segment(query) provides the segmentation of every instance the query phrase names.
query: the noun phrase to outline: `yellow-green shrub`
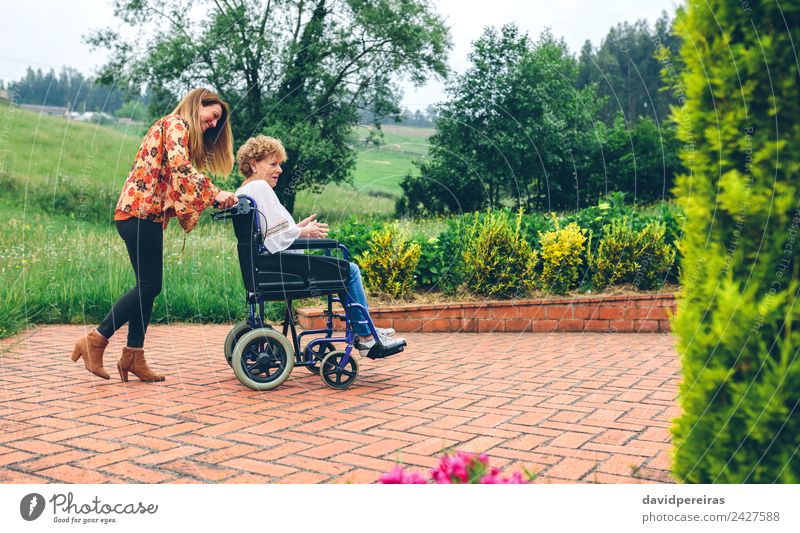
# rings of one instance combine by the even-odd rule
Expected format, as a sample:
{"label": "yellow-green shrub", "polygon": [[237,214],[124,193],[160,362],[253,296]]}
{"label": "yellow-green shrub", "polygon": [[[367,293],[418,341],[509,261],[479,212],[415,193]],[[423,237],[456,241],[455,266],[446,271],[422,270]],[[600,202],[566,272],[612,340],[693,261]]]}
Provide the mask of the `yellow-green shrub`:
{"label": "yellow-green shrub", "polygon": [[578,286],[584,261],[584,253],[587,248],[587,230],[581,228],[573,222],[562,228],[558,227],[554,230],[543,233],[540,238],[541,250],[542,270],[539,280],[539,284],[543,290],[557,294],[566,294],[569,290]]}
{"label": "yellow-green shrub", "polygon": [[419,244],[409,242],[399,234],[396,226],[392,225],[380,230],[374,231],[371,235],[368,248],[358,259],[358,263],[361,267],[366,288],[371,291],[381,293],[394,298],[402,298],[408,294],[414,286],[414,273],[420,257],[421,251]]}
{"label": "yellow-green shrub", "polygon": [[633,282],[639,289],[648,290],[662,287],[670,268],[675,260],[676,251],[674,247],[666,242],[665,234],[666,230],[665,225],[659,222],[650,222],[637,234],[636,263],[636,270]]}
{"label": "yellow-green shrub", "polygon": [[603,232],[604,236],[593,259],[593,284],[600,288],[611,285],[631,283],[644,290],[656,288],[661,286],[675,258],[675,249],[665,241],[665,224],[654,222],[650,222],[638,232],[632,228],[627,218],[613,220],[611,224],[604,226]]}
{"label": "yellow-green shrub", "polygon": [[489,212],[475,217],[475,222],[468,231],[466,244],[463,256],[468,288],[476,294],[499,298],[522,297],[532,289],[534,281],[534,270],[538,260],[537,255],[523,235],[522,222],[522,210],[518,213],[512,226],[507,212],[503,211]]}

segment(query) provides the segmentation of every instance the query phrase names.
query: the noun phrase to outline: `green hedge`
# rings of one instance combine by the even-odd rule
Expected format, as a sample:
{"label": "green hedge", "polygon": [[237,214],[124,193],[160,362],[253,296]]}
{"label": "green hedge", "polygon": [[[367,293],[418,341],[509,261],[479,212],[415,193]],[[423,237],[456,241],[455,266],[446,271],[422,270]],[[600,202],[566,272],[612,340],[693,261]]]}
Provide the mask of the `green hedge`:
{"label": "green hedge", "polygon": [[[568,213],[514,213],[507,209],[471,213],[446,219],[445,228],[438,236],[416,235],[410,240],[420,246],[420,256],[414,275],[416,288],[453,294],[465,290],[479,296],[503,298],[522,298],[533,290],[562,294],[574,290],[591,291],[621,284],[634,285],[643,290],[659,289],[666,282],[676,282],[680,263],[677,246],[684,224],[683,212],[674,204],[663,202],[653,205],[636,207],[626,203],[623,193],[615,193],[600,200],[597,205]],[[386,227],[387,223],[371,220],[363,221],[353,217],[332,231],[332,236],[344,242],[357,257],[370,246],[370,235]],[[613,238],[618,240],[621,220],[631,235],[630,243],[608,243],[602,248],[608,233],[616,231]],[[630,264],[617,264],[609,254],[613,248],[618,251],[621,246],[629,246]],[[563,231],[567,227],[579,229],[584,238],[579,239],[573,233]],[[543,239],[547,244],[543,254]]]}
{"label": "green hedge", "polygon": [[674,80],[676,93],[685,104],[674,112],[679,138],[686,145],[682,158],[690,172],[678,177],[675,193],[686,214],[686,233],[680,245],[684,256],[681,277],[683,294],[672,329],[678,335],[683,379],[679,395],[682,412],[672,430],[675,447],[673,471],[679,481],[695,483],[800,483],[800,358],[797,351],[800,346],[800,307],[797,303],[800,267],[800,180],[800,99],[797,94],[798,67],[795,49],[800,40],[800,4],[762,0],[732,3],[726,0],[689,0],[679,13],[675,26],[683,42],[679,59],[686,66]]}

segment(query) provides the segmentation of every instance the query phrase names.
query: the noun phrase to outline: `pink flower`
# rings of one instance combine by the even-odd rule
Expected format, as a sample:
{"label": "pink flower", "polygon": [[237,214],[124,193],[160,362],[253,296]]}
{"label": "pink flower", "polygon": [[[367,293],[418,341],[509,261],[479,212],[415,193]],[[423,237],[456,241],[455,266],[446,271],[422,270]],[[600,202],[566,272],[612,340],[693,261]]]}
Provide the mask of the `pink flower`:
{"label": "pink flower", "polygon": [[524,480],[523,481],[522,473],[519,471],[517,471],[512,474],[511,479],[507,482],[510,484],[524,484],[528,482]]}
{"label": "pink flower", "polygon": [[426,484],[427,482],[419,473],[415,472],[406,473],[403,467],[398,464],[393,470],[388,473],[382,475],[379,479],[379,483],[384,484]]}
{"label": "pink flower", "polygon": [[486,484],[523,484],[528,482],[519,471],[513,473],[510,478],[503,477],[501,469],[497,467],[489,466],[489,457],[486,453],[476,454],[457,450],[454,455],[445,455],[441,457],[437,465],[429,471],[430,481],[426,480],[422,475],[416,472],[406,472],[399,464],[392,471],[381,476],[379,482],[386,484],[392,483],[417,484],[432,482],[439,484],[481,483]]}
{"label": "pink flower", "polygon": [[404,476],[404,470],[402,466],[398,465],[389,472],[381,475],[379,479],[379,483],[384,484],[397,484],[401,483]]}
{"label": "pink flower", "polygon": [[505,478],[500,476],[500,470],[495,467],[493,467],[488,475],[485,476],[479,481],[483,484],[524,484],[528,483],[523,478],[521,472],[517,471],[512,474],[510,478]]}

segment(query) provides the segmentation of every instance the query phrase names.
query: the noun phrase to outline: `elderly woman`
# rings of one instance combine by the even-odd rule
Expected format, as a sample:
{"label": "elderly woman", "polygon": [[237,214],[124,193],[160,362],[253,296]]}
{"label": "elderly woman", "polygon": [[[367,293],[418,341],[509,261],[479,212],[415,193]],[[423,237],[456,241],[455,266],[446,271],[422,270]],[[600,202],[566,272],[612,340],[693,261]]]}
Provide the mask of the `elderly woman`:
{"label": "elderly woman", "polygon": [[[258,208],[265,246],[271,254],[287,249],[296,238],[306,239],[325,238],[328,233],[328,225],[316,220],[316,213],[296,224],[291,215],[280,203],[274,190],[282,170],[281,165],[287,158],[286,151],[280,140],[262,135],[248,139],[237,152],[237,160],[239,168],[245,179],[237,191],[236,195],[246,195],[254,199]],[[375,339],[366,324],[354,323],[354,329],[358,338],[355,345],[361,355],[367,356],[374,346],[399,342],[404,339],[390,337],[395,333],[394,329],[376,328],[379,338]],[[366,294],[364,289],[360,271],[357,265],[351,262],[349,282],[347,289],[349,297],[355,302],[368,309]]]}
{"label": "elderly woman", "polygon": [[220,190],[200,171],[209,171],[219,175],[229,175],[233,165],[232,135],[229,120],[229,107],[219,96],[203,88],[198,88],[189,92],[172,112],[156,121],[148,131],[138,152],[117,204],[114,218],[118,232],[125,244],[136,279],[136,285],[119,299],[98,327],[76,342],[71,358],[76,362],[82,357],[88,371],[106,380],[110,377],[103,367],[103,355],[109,339],[123,324],[128,323],[127,343],[117,364],[118,371],[123,382],[127,381],[129,371],[145,382],[163,381],[165,377],[150,370],[145,360],[143,345],[155,298],[161,292],[163,269],[163,232],[170,218],[175,216],[186,233],[194,228],[202,211],[216,202],[223,207],[230,207],[238,201],[234,194]]}

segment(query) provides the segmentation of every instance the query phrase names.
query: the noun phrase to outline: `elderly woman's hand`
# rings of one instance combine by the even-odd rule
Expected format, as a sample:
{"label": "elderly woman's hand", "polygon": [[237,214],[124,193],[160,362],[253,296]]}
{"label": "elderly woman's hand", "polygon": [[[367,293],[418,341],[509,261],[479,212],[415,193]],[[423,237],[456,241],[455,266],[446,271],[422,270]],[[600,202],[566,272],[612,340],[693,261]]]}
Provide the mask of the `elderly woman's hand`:
{"label": "elderly woman's hand", "polygon": [[312,219],[315,215],[303,221],[306,225],[301,226],[300,238],[311,239],[326,238],[328,234],[328,225]]}
{"label": "elderly woman's hand", "polygon": [[313,214],[308,217],[297,223],[298,227],[302,228],[306,226],[311,222],[315,220],[317,215]]}

